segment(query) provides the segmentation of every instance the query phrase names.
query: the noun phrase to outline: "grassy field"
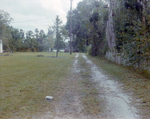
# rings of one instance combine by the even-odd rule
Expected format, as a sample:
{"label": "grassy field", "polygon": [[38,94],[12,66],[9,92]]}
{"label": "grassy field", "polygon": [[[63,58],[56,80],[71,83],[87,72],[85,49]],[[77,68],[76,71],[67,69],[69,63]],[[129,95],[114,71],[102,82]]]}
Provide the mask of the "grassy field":
{"label": "grassy field", "polygon": [[124,91],[130,93],[128,94],[132,94],[133,99],[132,100],[133,103],[131,103],[139,109],[139,111],[140,115],[145,119],[149,118],[150,116],[150,84],[150,80],[149,78],[145,78],[145,75],[141,74],[138,73],[127,67],[120,66],[112,63],[104,59],[96,58],[89,56],[88,56],[91,60],[107,74],[109,74],[113,79],[118,81],[119,82],[123,84],[123,85],[124,86],[119,88],[123,88]]}
{"label": "grassy field", "polygon": [[[65,87],[62,87],[62,82],[66,82],[71,76],[72,65],[74,60],[75,54],[71,55],[68,53],[62,53],[58,55],[64,58],[53,58],[47,56],[55,56],[55,53],[49,53],[39,52],[35,53],[10,53],[14,56],[0,56],[0,118],[4,119],[11,118],[30,118],[36,115],[43,115],[46,111],[54,112],[55,104],[44,99],[46,95],[50,95],[54,97],[54,101],[55,103],[59,102],[60,98],[61,98],[60,94],[63,92]],[[101,59],[88,56],[97,66],[102,68],[104,72],[108,74],[113,78],[118,81],[125,85],[120,88],[124,88],[125,92],[132,92],[133,99],[133,103],[139,110],[141,116],[142,114],[144,118],[150,117],[149,110],[150,112],[150,80],[139,74],[125,67],[120,66]],[[80,97],[81,95],[81,100],[84,107],[84,112],[94,115],[98,113],[103,111],[100,106],[103,102],[103,100],[97,100],[99,95],[95,87],[96,84],[90,80],[90,75],[91,73],[88,66],[86,64],[84,59],[80,55],[79,60],[79,68],[83,69],[83,71],[81,70],[79,75],[79,79],[76,83],[78,84],[76,88],[79,92]],[[37,57],[37,55],[44,55],[44,57]],[[64,84],[67,85],[68,83]]]}
{"label": "grassy field", "polygon": [[[54,100],[58,100],[56,96],[58,96],[56,94],[59,89],[59,85],[62,80],[66,78],[67,78],[69,72],[70,72],[74,58],[75,55],[69,55],[69,53],[64,53],[58,54],[64,57],[68,57],[66,58],[56,58],[46,57],[49,56],[55,56],[55,54],[53,53],[48,53],[40,52],[38,53],[12,53],[10,54],[14,56],[0,56],[0,118],[5,118],[3,119],[16,117],[20,118],[31,117],[31,115],[39,114],[47,110],[53,111],[54,107],[53,103],[49,103],[51,102],[45,100],[45,95],[50,95],[54,97]],[[37,55],[44,55],[44,57],[37,57]]]}

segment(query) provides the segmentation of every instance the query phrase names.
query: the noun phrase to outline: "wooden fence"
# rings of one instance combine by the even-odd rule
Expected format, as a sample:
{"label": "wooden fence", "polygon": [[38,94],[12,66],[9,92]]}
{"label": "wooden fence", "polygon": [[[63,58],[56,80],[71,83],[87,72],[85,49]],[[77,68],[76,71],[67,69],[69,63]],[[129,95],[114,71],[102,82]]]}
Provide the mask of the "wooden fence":
{"label": "wooden fence", "polygon": [[[110,61],[119,65],[125,65],[128,66],[126,65],[130,66],[129,65],[127,62],[130,60],[128,59],[123,58],[123,54],[119,53],[111,52],[106,52],[106,53],[105,57]],[[149,70],[150,72],[150,61],[149,60],[145,60],[141,62],[139,63],[141,64],[136,63],[134,66],[135,69],[140,68],[140,69]]]}

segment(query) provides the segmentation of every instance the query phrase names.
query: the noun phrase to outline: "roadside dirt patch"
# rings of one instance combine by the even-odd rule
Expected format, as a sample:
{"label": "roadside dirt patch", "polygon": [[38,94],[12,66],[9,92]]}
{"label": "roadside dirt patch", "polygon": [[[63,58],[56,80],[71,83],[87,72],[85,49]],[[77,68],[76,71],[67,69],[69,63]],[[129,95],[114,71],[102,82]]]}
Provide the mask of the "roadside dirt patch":
{"label": "roadside dirt patch", "polygon": [[[92,110],[87,108],[94,108],[95,105],[92,106],[90,105],[92,107],[88,107],[88,106],[88,104],[84,104],[84,102],[89,103],[95,104],[97,102],[90,102],[93,100],[86,100],[89,99],[94,99],[92,98],[87,98],[87,96],[86,97],[82,96],[84,95],[92,96],[88,93],[91,93],[91,91],[85,90],[85,85],[84,86],[83,80],[84,82],[85,77],[82,77],[82,70],[84,70],[82,66],[80,64],[79,58],[79,54],[77,54],[74,61],[72,71],[70,75],[70,78],[63,81],[61,85],[62,89],[60,92],[60,97],[59,101],[55,104],[55,114],[54,119],[94,119],[99,118],[99,116],[92,114],[94,115],[88,114],[85,112],[88,110],[90,114],[90,110]],[[90,86],[88,87],[86,87],[87,88],[92,87]]]}

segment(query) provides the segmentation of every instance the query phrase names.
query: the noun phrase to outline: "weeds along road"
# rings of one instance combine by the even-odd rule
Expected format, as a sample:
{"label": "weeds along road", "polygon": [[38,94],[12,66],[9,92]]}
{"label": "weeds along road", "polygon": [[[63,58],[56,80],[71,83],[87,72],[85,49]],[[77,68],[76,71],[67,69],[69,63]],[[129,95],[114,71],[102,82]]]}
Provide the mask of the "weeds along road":
{"label": "weeds along road", "polygon": [[102,73],[101,69],[100,69],[90,60],[89,60],[85,54],[76,54],[72,69],[70,78],[63,81],[62,82],[60,88],[64,89],[62,90],[61,90],[59,94],[58,93],[60,99],[58,102],[54,102],[55,108],[54,112],[53,113],[49,112],[38,118],[48,118],[48,117],[56,119],[137,119],[140,117],[136,114],[138,113],[136,109],[132,106],[131,105],[130,99],[133,97],[129,97],[125,92],[124,94],[120,87],[122,85],[116,82],[109,76]]}

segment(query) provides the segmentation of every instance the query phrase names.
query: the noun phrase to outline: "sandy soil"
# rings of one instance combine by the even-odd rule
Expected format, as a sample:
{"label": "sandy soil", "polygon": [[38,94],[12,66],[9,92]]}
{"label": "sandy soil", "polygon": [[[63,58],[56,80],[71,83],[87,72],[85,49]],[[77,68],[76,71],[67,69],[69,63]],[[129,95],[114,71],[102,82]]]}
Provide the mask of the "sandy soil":
{"label": "sandy soil", "polygon": [[[121,84],[118,84],[120,83],[114,81],[110,76],[104,75],[102,71],[90,60],[83,54],[77,54],[74,61],[72,71],[72,78],[68,79],[63,82],[62,83],[61,87],[64,87],[60,94],[60,99],[57,103],[55,102],[54,101],[55,108],[54,112],[48,112],[43,115],[42,115],[37,118],[43,119],[70,119],[139,119],[141,118],[137,115],[138,111],[132,106],[131,105],[131,101],[132,97],[128,96],[125,92],[124,94],[121,88],[120,89]],[[103,115],[95,116],[86,115],[83,113],[83,109],[84,109],[82,104],[78,90],[78,81],[75,79],[82,79],[79,75],[81,66],[79,68],[78,60],[78,56],[81,55],[85,60],[91,71],[92,77],[93,82],[96,82],[99,87],[96,89],[101,92],[99,96],[99,98],[105,99],[106,109]],[[103,90],[98,90],[101,89]]]}
{"label": "sandy soil", "polygon": [[91,119],[96,117],[89,116],[88,114],[88,116],[83,113],[83,109],[84,109],[80,98],[81,98],[78,91],[79,86],[78,82],[79,84],[78,80],[81,80],[81,77],[79,76],[80,70],[78,63],[78,58],[79,54],[78,53],[75,57],[75,58],[72,69],[71,73],[72,77],[66,82],[67,81],[63,82],[62,83],[62,87],[65,87],[62,93],[62,98],[55,106],[55,112],[56,112],[54,117],[52,118],[57,119]]}
{"label": "sandy soil", "polygon": [[122,91],[119,87],[122,85],[120,84],[119,84],[113,80],[112,79],[112,78],[108,76],[103,74],[101,70],[90,60],[83,54],[82,53],[82,57],[86,60],[87,65],[90,65],[91,67],[92,75],[94,80],[98,83],[101,88],[103,88],[103,95],[99,96],[101,97],[105,97],[107,103],[107,110],[105,111],[109,111],[109,114],[107,116],[108,118],[121,119],[135,119],[140,118],[137,114],[137,109],[136,111],[135,107],[131,106],[131,101],[129,100],[133,97],[130,97],[126,94],[122,92]]}

